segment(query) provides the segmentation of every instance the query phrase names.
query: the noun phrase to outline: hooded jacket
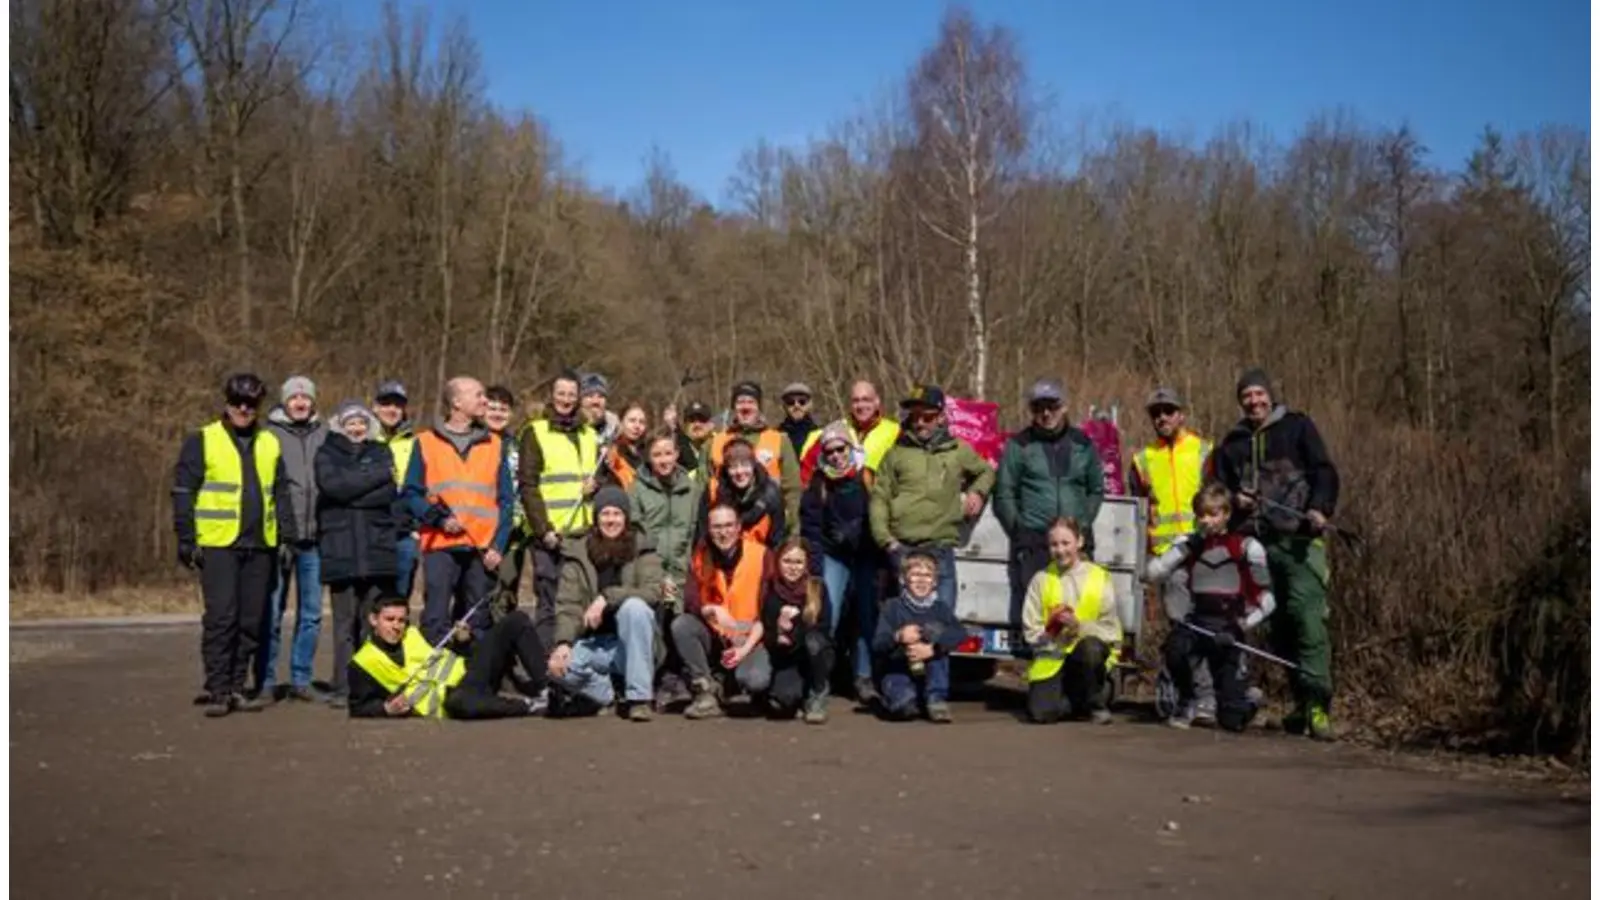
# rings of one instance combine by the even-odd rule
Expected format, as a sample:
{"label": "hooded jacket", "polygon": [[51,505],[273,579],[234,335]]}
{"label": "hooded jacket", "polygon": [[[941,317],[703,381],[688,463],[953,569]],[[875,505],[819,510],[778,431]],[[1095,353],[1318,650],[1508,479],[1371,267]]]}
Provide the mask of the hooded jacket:
{"label": "hooded jacket", "polygon": [[316,541],[316,484],[314,470],[314,461],[317,451],[328,437],[328,428],[315,413],[305,422],[293,422],[282,405],[276,405],[268,413],[266,427],[276,435],[280,444],[285,474],[289,482],[289,495],[292,514],[296,525],[295,532],[300,542]]}
{"label": "hooded jacket", "polygon": [[879,466],[871,491],[870,522],[873,538],[883,548],[894,542],[952,547],[958,542],[963,515],[961,495],[968,490],[986,498],[996,479],[994,469],[968,444],[951,435],[943,425],[926,442],[920,441],[910,427],[902,426],[902,433]]}
{"label": "hooded jacket", "polygon": [[314,459],[315,479],[318,488],[316,513],[322,581],[331,584],[357,579],[391,579],[398,573],[393,452],[380,438],[381,430],[377,418],[363,408],[358,414],[368,419],[368,438],[358,442],[350,439],[340,427],[333,427]]}
{"label": "hooded jacket", "polygon": [[[1258,430],[1246,419],[1241,419],[1224,438],[1212,457],[1213,475],[1231,491],[1258,491],[1260,496],[1300,512],[1317,510],[1330,519],[1336,511],[1340,485],[1338,472],[1314,423],[1308,416],[1278,404]],[[1260,503],[1253,512],[1236,508],[1229,528],[1262,538],[1313,536],[1308,523],[1293,514]]]}
{"label": "hooded jacket", "polygon": [[629,492],[631,510],[630,521],[636,523],[657,548],[664,572],[683,584],[688,575],[689,557],[696,531],[697,516],[703,488],[680,466],[667,487],[648,467],[641,470]]}
{"label": "hooded jacket", "polygon": [[[616,585],[600,588],[600,575],[588,553],[588,535],[565,538],[563,545],[561,568],[556,600],[555,644],[571,644],[588,635],[614,634],[616,629],[615,615],[620,605],[629,598],[639,598],[655,609],[661,602],[662,567],[661,559],[652,542],[632,524],[637,551],[633,560],[623,564]],[[596,597],[605,597],[606,609],[601,625],[591,632],[583,624],[583,613]],[[661,638],[657,619],[656,662],[658,666],[664,657],[665,645]]]}

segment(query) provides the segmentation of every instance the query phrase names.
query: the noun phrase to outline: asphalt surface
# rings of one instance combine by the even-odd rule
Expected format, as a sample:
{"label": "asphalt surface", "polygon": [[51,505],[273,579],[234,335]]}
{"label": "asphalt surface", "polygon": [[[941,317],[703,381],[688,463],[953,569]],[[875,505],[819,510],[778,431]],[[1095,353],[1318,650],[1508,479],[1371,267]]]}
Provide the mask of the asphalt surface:
{"label": "asphalt surface", "polygon": [[655,897],[1082,896],[1289,897],[1298,898],[1580,896],[1588,894],[1589,801],[1563,801],[1551,789],[1387,767],[1362,750],[1264,734],[1183,733],[1126,719],[1111,726],[1025,726],[1006,694],[955,706],[955,725],[879,723],[836,699],[827,726],[753,720],[623,722],[617,719],[480,723],[352,722],[325,707],[283,703],[263,713],[206,721],[190,701],[199,683],[198,637],[193,627],[19,631],[11,642],[11,889],[17,897]]}

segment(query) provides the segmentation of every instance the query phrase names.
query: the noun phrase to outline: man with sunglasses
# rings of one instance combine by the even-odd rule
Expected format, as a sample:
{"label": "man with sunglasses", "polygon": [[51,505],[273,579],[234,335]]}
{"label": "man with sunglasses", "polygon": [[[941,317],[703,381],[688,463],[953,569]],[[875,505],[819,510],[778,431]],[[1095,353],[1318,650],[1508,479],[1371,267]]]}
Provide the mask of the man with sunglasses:
{"label": "man with sunglasses", "polygon": [[1055,378],[1040,378],[1030,388],[1027,397],[1031,419],[1029,427],[1014,435],[1004,447],[996,476],[994,514],[1011,542],[1008,563],[1012,620],[1019,620],[1029,583],[1050,561],[1048,533],[1051,523],[1061,518],[1075,519],[1082,527],[1082,554],[1090,559],[1093,548],[1093,524],[1104,498],[1104,471],[1089,435],[1069,424],[1064,385]]}
{"label": "man with sunglasses", "polygon": [[258,423],[258,414],[267,390],[260,377],[247,373],[231,376],[224,386],[225,409],[218,419],[185,438],[176,464],[172,494],[179,563],[200,573],[203,597],[201,652],[205,676],[205,715],[216,719],[235,711],[258,712],[266,705],[261,699],[247,699],[242,692],[251,660],[261,651],[261,632],[278,546],[294,543],[299,537],[279,441]]}
{"label": "man with sunglasses", "polygon": [[899,564],[911,549],[924,550],[938,560],[938,598],[953,608],[956,601],[955,552],[963,520],[978,517],[995,482],[995,471],[970,445],[951,434],[946,420],[944,391],[934,385],[920,385],[900,404],[904,414],[899,439],[883,458],[870,491],[869,520],[873,538],[889,555],[896,584],[899,579]]}
{"label": "man with sunglasses", "polygon": [[785,434],[798,458],[803,458],[819,438],[821,431],[812,414],[812,394],[810,388],[803,383],[795,382],[785,387],[780,397],[785,413],[785,418],[779,429]]}

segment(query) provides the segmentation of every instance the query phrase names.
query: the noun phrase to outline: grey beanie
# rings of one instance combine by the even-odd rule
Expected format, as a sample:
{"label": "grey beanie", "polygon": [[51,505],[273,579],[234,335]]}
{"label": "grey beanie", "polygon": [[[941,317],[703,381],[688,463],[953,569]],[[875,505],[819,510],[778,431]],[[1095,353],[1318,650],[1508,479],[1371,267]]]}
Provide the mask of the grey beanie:
{"label": "grey beanie", "polygon": [[297,375],[289,378],[282,384],[280,394],[281,401],[286,402],[292,397],[298,394],[304,394],[315,402],[316,396],[316,387],[314,382],[308,377],[301,375]]}
{"label": "grey beanie", "polygon": [[606,508],[618,508],[626,515],[630,515],[630,504],[627,494],[621,489],[613,485],[608,485],[598,490],[594,496],[593,509],[596,517]]}
{"label": "grey beanie", "polygon": [[1251,367],[1242,373],[1236,385],[1236,397],[1241,394],[1249,387],[1260,387],[1266,390],[1270,398],[1273,394],[1271,383],[1267,372],[1259,367]]}

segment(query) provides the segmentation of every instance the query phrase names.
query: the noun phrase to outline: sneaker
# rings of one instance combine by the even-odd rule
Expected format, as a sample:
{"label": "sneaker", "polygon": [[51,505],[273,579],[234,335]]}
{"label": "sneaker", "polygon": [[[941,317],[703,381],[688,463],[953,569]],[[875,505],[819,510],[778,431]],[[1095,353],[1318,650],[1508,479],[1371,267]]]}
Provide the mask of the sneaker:
{"label": "sneaker", "polygon": [[871,706],[880,700],[879,694],[870,678],[856,678],[854,685],[857,701],[864,706]]}
{"label": "sneaker", "polygon": [[262,712],[268,704],[260,698],[249,698],[242,694],[236,693],[230,696],[229,704],[232,710],[242,712]]}
{"label": "sneaker", "polygon": [[1320,741],[1334,741],[1334,733],[1330,718],[1325,708],[1320,705],[1312,705],[1309,712],[1308,723],[1309,734],[1312,739]]}
{"label": "sneaker", "polygon": [[544,689],[533,695],[522,698],[527,707],[527,716],[539,716],[546,715],[550,708],[550,693],[548,689]]}
{"label": "sneaker", "polygon": [[804,720],[807,724],[818,725],[825,724],[828,718],[827,711],[827,696],[809,698],[805,705]]}
{"label": "sneaker", "polygon": [[953,718],[948,704],[943,701],[932,701],[927,704],[927,715],[930,722],[941,724],[948,724],[952,722]]}
{"label": "sneaker", "polygon": [[629,702],[627,712],[627,719],[632,722],[649,722],[653,720],[654,715],[650,703],[646,702]]}
{"label": "sneaker", "polygon": [[1192,725],[1195,714],[1195,705],[1191,703],[1181,707],[1165,721],[1168,727],[1187,731]]}
{"label": "sneaker", "polygon": [[1103,709],[1095,709],[1091,711],[1090,720],[1093,724],[1105,726],[1113,724],[1113,718],[1109,710]]}
{"label": "sneaker", "polygon": [[207,697],[204,703],[204,715],[209,718],[219,718],[227,716],[232,712],[233,708],[227,697],[213,695]]}
{"label": "sneaker", "polygon": [[1203,727],[1214,727],[1216,723],[1216,703],[1214,697],[1196,703],[1192,717],[1192,724]]}

